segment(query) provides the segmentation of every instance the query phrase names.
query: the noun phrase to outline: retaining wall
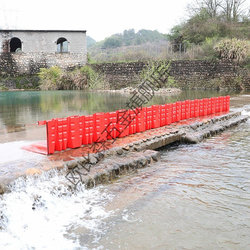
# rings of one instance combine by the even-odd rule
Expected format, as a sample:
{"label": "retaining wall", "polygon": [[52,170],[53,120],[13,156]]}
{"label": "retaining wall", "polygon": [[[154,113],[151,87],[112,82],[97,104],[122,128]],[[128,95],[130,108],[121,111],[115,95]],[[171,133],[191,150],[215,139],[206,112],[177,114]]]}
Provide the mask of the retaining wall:
{"label": "retaining wall", "polygon": [[85,53],[0,53],[0,76],[11,76],[30,75],[34,74],[38,72],[40,68],[55,66],[55,65],[60,67],[64,69],[68,69],[72,68],[86,64],[87,58]]}
{"label": "retaining wall", "polygon": [[[170,71],[170,75],[174,78],[176,86],[185,89],[250,89],[250,77],[249,72],[230,62],[215,62],[203,60],[177,60],[171,62]],[[129,63],[105,63],[92,65],[92,67],[105,75],[109,81],[112,88],[117,89],[136,83],[140,82],[139,75],[147,64],[146,62],[131,62]]]}

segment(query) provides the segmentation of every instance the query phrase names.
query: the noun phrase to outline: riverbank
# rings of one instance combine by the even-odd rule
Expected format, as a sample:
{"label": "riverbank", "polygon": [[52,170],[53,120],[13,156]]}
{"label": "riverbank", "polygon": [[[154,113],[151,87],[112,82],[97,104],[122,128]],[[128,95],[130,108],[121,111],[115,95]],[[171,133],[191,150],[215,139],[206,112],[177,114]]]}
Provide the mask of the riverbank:
{"label": "riverbank", "polygon": [[34,90],[39,90],[39,79],[37,75],[36,74],[34,75],[29,75],[11,76],[0,76],[0,91],[15,91]]}
{"label": "riverbank", "polygon": [[[120,176],[127,173],[135,171],[140,168],[152,165],[158,160],[159,154],[154,150],[170,144],[174,142],[193,143],[197,143],[206,138],[212,136],[240,123],[245,121],[249,118],[246,116],[242,116],[240,112],[232,112],[228,114],[219,114],[212,116],[198,118],[194,118],[178,122],[171,125],[128,136],[124,138],[118,138],[114,144],[107,145],[109,149],[100,153],[96,154],[92,152],[89,157],[90,162],[90,171],[82,173],[84,177],[82,180],[88,187],[92,187],[98,184],[112,182]],[[71,149],[60,153],[56,153],[51,156],[44,156],[29,152],[27,152],[29,158],[22,160],[10,161],[0,165],[0,194],[9,190],[9,185],[16,179],[22,176],[39,175],[45,171],[56,169],[60,169],[65,175],[73,172],[71,171],[87,171],[84,167],[86,163],[86,156],[88,152],[88,147],[83,147],[76,149]],[[68,181],[69,186],[73,184]]]}
{"label": "riverbank", "polygon": [[[131,87],[128,87],[120,89],[111,89],[95,90],[99,92],[117,93],[125,95],[130,95],[134,93],[136,91],[138,91],[138,87],[134,87],[130,86]],[[166,96],[172,95],[176,95],[181,93],[182,91],[181,89],[177,88],[160,88],[159,90],[155,91],[154,90],[154,95],[161,95],[163,96],[168,95]]]}

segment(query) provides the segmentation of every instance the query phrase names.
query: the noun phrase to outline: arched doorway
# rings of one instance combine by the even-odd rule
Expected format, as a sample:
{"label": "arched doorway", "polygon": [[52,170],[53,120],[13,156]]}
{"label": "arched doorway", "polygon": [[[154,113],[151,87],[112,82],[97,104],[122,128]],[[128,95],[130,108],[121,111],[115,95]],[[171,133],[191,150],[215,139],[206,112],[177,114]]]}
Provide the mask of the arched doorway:
{"label": "arched doorway", "polygon": [[62,37],[58,39],[57,42],[57,52],[59,53],[68,52],[68,43],[67,39],[66,39]]}
{"label": "arched doorway", "polygon": [[22,43],[20,39],[16,37],[15,37],[11,39],[10,42],[10,52],[17,52],[22,50]]}

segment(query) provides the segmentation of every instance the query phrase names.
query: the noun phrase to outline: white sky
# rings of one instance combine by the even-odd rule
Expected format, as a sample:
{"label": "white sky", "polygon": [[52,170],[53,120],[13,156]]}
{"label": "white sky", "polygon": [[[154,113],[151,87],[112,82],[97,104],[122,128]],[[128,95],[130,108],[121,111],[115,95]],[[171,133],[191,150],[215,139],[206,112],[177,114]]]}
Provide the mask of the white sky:
{"label": "white sky", "polygon": [[116,0],[0,0],[0,28],[39,29],[80,29],[87,30],[87,34],[98,41],[103,39],[108,36],[115,33],[120,33],[125,29],[134,28],[136,31],[140,29],[147,29],[158,30],[159,32],[168,33],[173,26],[184,20],[186,6],[193,0],[128,0],[124,1]]}

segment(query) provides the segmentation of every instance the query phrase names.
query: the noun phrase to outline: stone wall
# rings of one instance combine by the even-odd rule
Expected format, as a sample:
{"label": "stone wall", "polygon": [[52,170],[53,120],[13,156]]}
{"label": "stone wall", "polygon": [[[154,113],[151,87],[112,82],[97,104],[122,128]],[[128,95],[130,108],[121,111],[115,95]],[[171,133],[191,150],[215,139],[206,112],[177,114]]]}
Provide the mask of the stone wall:
{"label": "stone wall", "polygon": [[10,51],[9,48],[3,48],[11,46],[9,44],[12,38],[16,38],[20,39],[21,43],[21,48],[22,52],[27,53],[31,53],[35,52],[38,53],[42,52],[47,53],[53,53],[57,52],[57,40],[60,38],[65,38],[68,42],[68,51],[71,53],[86,53],[87,50],[86,45],[86,31],[82,31],[58,30],[59,31],[53,30],[0,30],[0,52],[6,52]]}
{"label": "stone wall", "polygon": [[64,69],[69,69],[78,66],[86,65],[87,57],[85,53],[0,53],[0,76],[13,76],[26,75],[30,75],[34,74],[38,72],[40,68],[45,67],[50,67],[56,65]]}
{"label": "stone wall", "polygon": [[[170,75],[174,78],[176,86],[185,89],[250,89],[250,77],[249,73],[238,66],[229,62],[214,62],[202,60],[179,60],[171,62]],[[139,76],[143,69],[148,64],[144,62],[132,62],[130,63],[110,63],[94,64],[93,68],[105,75],[109,81],[111,86],[116,89],[140,82]]]}

